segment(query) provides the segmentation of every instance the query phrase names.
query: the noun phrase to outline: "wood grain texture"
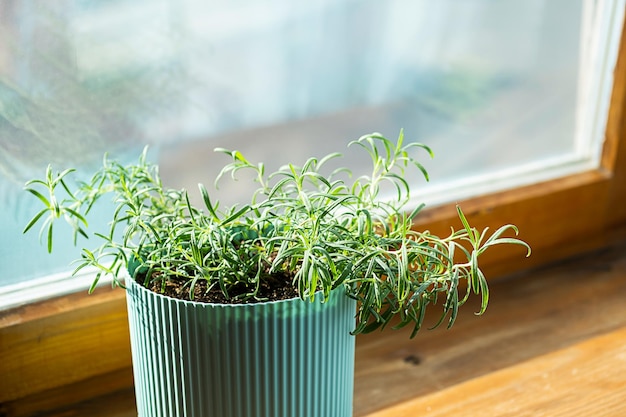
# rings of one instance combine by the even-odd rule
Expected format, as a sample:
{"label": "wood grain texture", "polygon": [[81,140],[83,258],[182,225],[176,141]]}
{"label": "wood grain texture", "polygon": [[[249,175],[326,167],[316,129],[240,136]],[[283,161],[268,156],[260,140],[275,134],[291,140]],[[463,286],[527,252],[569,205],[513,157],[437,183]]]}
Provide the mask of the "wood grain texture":
{"label": "wood grain texture", "polygon": [[575,345],[469,381],[432,394],[409,401],[372,414],[366,417],[413,417],[417,416],[440,417],[454,416],[493,417],[537,417],[544,416],[557,417],[622,416],[626,415],[626,334],[626,327]]}
{"label": "wood grain texture", "polygon": [[0,403],[24,397],[36,393],[128,367],[130,363],[130,345],[124,291],[102,289],[96,297],[88,297],[84,294],[76,294],[50,301],[26,306],[0,315],[0,399]]}
{"label": "wood grain texture", "polygon": [[[56,415],[81,416],[108,416],[115,415],[114,410],[118,406],[127,413],[130,409],[136,417],[133,383],[132,368],[125,368],[108,373],[100,373],[92,377],[37,393],[12,401],[5,402],[0,404],[0,416],[23,417],[37,416],[44,410],[55,410]],[[82,411],[75,408],[82,407]]]}
{"label": "wood grain texture", "polygon": [[[614,173],[619,165],[625,161],[624,152],[620,152],[620,141],[626,134],[626,28],[623,24],[622,31],[620,49],[618,53],[618,59],[613,74],[613,90],[609,107],[609,112],[607,124],[605,132],[605,144],[602,155],[602,167],[609,173]],[[620,169],[619,174],[622,178],[626,177],[626,169]]]}

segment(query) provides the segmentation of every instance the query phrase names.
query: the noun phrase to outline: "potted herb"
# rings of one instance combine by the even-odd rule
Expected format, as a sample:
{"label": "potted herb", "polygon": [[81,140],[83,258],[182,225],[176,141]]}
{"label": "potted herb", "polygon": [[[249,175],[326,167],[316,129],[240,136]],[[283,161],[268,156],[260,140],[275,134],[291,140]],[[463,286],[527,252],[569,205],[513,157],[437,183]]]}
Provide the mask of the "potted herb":
{"label": "potted herb", "polygon": [[[109,230],[90,234],[101,242],[97,250],[84,249],[75,271],[94,266],[98,272],[91,291],[102,274],[111,274],[116,285],[126,287],[138,408],[140,416],[337,416],[351,416],[354,363],[354,334],[370,332],[392,323],[394,327],[412,326],[411,338],[419,331],[429,305],[440,304],[440,323],[454,324],[458,309],[473,292],[482,296],[482,314],[488,303],[488,285],[477,261],[490,246],[505,244],[528,245],[519,239],[504,236],[508,230],[518,234],[514,225],[504,225],[490,235],[472,228],[459,207],[458,212],[463,228],[443,238],[411,227],[422,206],[405,211],[411,191],[407,176],[426,171],[413,154],[420,149],[433,154],[426,145],[404,142],[402,132],[396,142],[377,134],[366,135],[350,144],[370,154],[372,173],[352,180],[346,168],[326,169],[341,156],[335,153],[321,159],[311,158],[301,166],[289,165],[267,175],[263,164],[251,164],[240,152],[218,149],[230,158],[218,177],[251,170],[259,187],[248,203],[222,208],[201,184],[202,209],[192,204],[186,191],[163,188],[156,166],[147,162],[145,150],[137,163],[128,166],[106,159],[90,181],[70,186],[70,169],[56,174],[49,166],[45,179],[29,181],[25,188],[45,204],[26,227],[25,232],[42,220],[41,233],[47,237],[48,251],[52,250],[53,224],[63,217],[78,235],[88,237],[87,218],[94,202],[110,193],[115,203]],[[389,187],[393,192],[389,199],[380,198]]]}

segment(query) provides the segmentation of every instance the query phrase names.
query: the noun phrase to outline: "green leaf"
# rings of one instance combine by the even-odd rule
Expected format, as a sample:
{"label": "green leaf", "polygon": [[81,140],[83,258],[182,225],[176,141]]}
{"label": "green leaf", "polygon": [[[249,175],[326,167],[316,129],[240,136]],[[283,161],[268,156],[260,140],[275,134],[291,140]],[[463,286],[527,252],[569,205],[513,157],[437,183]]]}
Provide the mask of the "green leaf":
{"label": "green leaf", "polygon": [[247,205],[245,206],[231,214],[230,216],[220,222],[220,225],[223,226],[228,224],[235,220],[239,219],[243,214],[251,210],[250,206]]}
{"label": "green leaf", "polygon": [[70,213],[73,217],[74,218],[82,223],[87,227],[88,227],[88,223],[85,217],[75,210],[71,208],[67,207],[65,207],[64,210]]}
{"label": "green leaf", "polygon": [[211,202],[210,197],[208,192],[203,184],[198,184],[199,189],[201,193],[204,203],[206,207],[214,218],[215,220],[219,220],[219,217],[215,209],[215,208]]}
{"label": "green leaf", "polygon": [[[54,188],[60,182],[62,183],[63,178],[69,174],[76,171],[74,170],[76,169],[66,169],[57,175],[57,176],[52,183],[52,187]],[[68,189],[67,188],[64,184],[62,184],[64,188]],[[68,192],[69,195],[73,194],[70,192]]]}
{"label": "green leaf", "polygon": [[49,212],[50,211],[47,208],[43,209],[39,212],[32,218],[24,229],[23,232],[24,233],[28,232],[38,221],[43,215]]}
{"label": "green leaf", "polygon": [[92,294],[95,290],[98,284],[101,277],[102,273],[100,270],[99,272],[97,272],[95,277],[88,291],[89,294]]}
{"label": "green leaf", "polygon": [[467,219],[464,214],[459,205],[456,206],[458,215],[462,223],[465,230],[472,241],[472,242],[476,239],[475,235],[475,231],[471,228]]}
{"label": "green leaf", "polygon": [[416,147],[422,149],[427,152],[430,158],[434,158],[435,157],[434,153],[432,149],[426,145],[418,142],[412,142],[408,144],[402,149],[407,150],[414,147]]}
{"label": "green leaf", "polygon": [[50,222],[48,226],[47,235],[47,247],[48,253],[51,253],[52,252],[53,240],[53,222]]}
{"label": "green leaf", "polygon": [[486,310],[488,304],[489,298],[489,290],[486,278],[481,270],[477,269],[478,280],[479,286],[479,291],[481,295],[481,307],[477,315],[483,315]]}
{"label": "green leaf", "polygon": [[74,276],[80,271],[86,267],[90,265],[89,264],[88,262],[82,262],[78,265],[79,266],[75,268],[72,273],[72,276]]}
{"label": "green leaf", "polygon": [[43,203],[48,209],[52,209],[52,205],[49,200],[36,190],[31,188],[26,188],[26,190],[36,196],[39,200],[43,202]]}
{"label": "green leaf", "polygon": [[48,183],[42,180],[36,179],[34,179],[27,181],[24,186],[26,190],[30,185],[36,184],[44,186],[44,187],[48,187]]}

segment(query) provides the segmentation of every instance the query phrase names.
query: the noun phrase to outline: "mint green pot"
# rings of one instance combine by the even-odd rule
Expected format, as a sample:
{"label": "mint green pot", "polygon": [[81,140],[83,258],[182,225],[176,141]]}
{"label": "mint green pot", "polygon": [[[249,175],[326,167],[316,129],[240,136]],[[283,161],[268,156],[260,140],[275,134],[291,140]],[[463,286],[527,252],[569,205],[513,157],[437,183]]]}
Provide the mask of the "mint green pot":
{"label": "mint green pot", "polygon": [[349,332],[354,329],[356,303],[344,294],[342,289],[335,290],[327,303],[321,303],[321,296],[311,303],[296,299],[256,304],[236,305],[206,304],[170,298],[150,291],[128,278],[127,296],[137,408],[140,417],[350,417],[352,413],[355,338]]}

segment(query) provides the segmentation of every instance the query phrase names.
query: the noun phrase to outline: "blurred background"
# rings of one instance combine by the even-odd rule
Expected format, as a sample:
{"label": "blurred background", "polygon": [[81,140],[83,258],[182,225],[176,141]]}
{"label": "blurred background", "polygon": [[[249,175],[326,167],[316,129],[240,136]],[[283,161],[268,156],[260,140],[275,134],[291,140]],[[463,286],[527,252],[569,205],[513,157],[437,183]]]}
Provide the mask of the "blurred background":
{"label": "blurred background", "polygon": [[[359,175],[363,160],[346,149],[347,142],[377,130],[393,140],[403,128],[407,139],[425,143],[435,151],[435,160],[422,160],[432,176],[428,185],[419,177],[408,179],[419,186],[418,198],[436,204],[538,179],[536,173],[547,168],[571,166],[573,161],[593,163],[600,149],[591,125],[597,115],[598,101],[591,93],[607,69],[597,65],[594,42],[604,29],[601,12],[606,2],[589,0],[386,0],[311,0],[303,3],[284,0],[1,0],[0,5],[0,267],[0,286],[12,285],[70,269],[69,262],[79,256],[79,249],[56,244],[54,256],[49,256],[35,234],[23,237],[21,231],[36,210],[37,201],[22,190],[25,180],[43,176],[49,162],[58,170],[76,166],[82,173],[100,163],[104,151],[124,160],[134,160],[148,143],[152,160],[161,164],[165,184],[195,193],[198,181],[210,186],[226,158],[211,151],[218,146],[241,150],[249,159],[274,167],[337,151],[344,152],[351,169]],[[228,202],[246,199],[246,187],[230,183],[220,196]]]}

